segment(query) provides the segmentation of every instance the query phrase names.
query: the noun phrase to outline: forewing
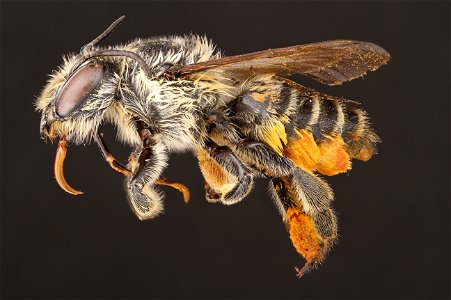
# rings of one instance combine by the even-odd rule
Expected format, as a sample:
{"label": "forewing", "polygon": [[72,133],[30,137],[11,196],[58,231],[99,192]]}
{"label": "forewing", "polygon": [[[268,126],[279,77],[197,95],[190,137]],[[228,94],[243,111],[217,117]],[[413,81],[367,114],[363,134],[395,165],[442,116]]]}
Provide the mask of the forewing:
{"label": "forewing", "polygon": [[257,74],[265,74],[286,75],[301,74],[309,76],[320,82],[330,85],[337,85],[364,75],[369,71],[373,71],[382,65],[387,63],[390,58],[389,53],[374,43],[346,40],[335,40],[283,48],[273,49],[246,54],[221,58],[201,63],[184,66],[178,72],[179,76],[184,77],[191,74],[204,73],[208,71],[217,71],[239,78],[243,78]]}

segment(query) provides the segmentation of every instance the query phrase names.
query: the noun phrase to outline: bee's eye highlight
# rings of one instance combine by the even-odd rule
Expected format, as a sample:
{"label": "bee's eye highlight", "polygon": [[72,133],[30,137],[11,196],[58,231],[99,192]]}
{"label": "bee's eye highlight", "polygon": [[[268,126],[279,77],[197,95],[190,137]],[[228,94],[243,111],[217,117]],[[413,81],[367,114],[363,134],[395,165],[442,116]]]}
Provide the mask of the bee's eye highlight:
{"label": "bee's eye highlight", "polygon": [[55,103],[55,112],[60,117],[66,117],[82,104],[88,96],[97,86],[102,78],[105,71],[104,65],[94,61],[83,66],[73,74],[70,77],[63,87]]}

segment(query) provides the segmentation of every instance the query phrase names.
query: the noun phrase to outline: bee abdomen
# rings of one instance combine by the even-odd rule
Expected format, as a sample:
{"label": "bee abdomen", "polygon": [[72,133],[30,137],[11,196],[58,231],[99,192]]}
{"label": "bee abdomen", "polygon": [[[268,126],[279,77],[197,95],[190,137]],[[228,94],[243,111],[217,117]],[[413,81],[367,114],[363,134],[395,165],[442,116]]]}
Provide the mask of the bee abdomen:
{"label": "bee abdomen", "polygon": [[360,109],[348,108],[345,115],[346,116],[343,131],[343,139],[345,143],[347,152],[349,153],[350,157],[364,161],[369,160],[373,154],[377,153],[376,144],[382,141],[381,140],[371,127],[368,116],[367,116],[366,112]]}
{"label": "bee abdomen", "polygon": [[300,104],[297,111],[292,117],[293,125],[298,129],[305,129],[310,131],[314,134],[315,141],[319,142],[328,137],[331,136],[341,135],[344,121],[344,114],[342,105],[338,100],[320,97],[315,95],[315,96],[307,98],[301,96],[303,100]]}
{"label": "bee abdomen", "polygon": [[368,160],[374,152],[374,147],[378,139],[374,132],[370,127],[365,113],[361,110],[347,108],[345,100],[319,93],[315,91],[287,81],[277,84],[263,81],[255,83],[230,106],[235,113],[235,121],[241,120],[241,131],[248,123],[250,139],[263,142],[279,153],[291,159],[298,167],[311,172],[316,171],[322,174],[330,176],[348,171],[351,167],[351,159]]}
{"label": "bee abdomen", "polygon": [[345,102],[341,99],[321,94],[309,89],[296,89],[298,104],[295,111],[289,116],[291,122],[286,125],[287,129],[288,142],[284,150],[284,155],[291,159],[295,164],[307,171],[316,171],[329,176],[348,171],[351,167],[351,158],[367,161],[375,152],[375,144],[380,140],[369,125],[368,118],[363,110],[346,107]]}
{"label": "bee abdomen", "polygon": [[330,99],[326,98],[322,98],[318,100],[320,108],[318,120],[316,124],[312,126],[313,128],[313,133],[317,141],[321,141],[326,138],[330,136],[337,136],[341,135],[344,121],[344,116],[343,109],[341,103],[337,100]]}

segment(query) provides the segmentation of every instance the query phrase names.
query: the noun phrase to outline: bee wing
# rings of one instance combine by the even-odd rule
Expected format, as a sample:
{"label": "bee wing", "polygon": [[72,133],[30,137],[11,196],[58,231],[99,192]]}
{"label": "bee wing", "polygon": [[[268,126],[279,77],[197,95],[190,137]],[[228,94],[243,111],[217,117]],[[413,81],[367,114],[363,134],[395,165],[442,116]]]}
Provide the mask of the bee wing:
{"label": "bee wing", "polygon": [[387,63],[390,58],[389,53],[379,46],[373,43],[347,40],[336,40],[282,48],[272,49],[246,54],[220,58],[201,63],[184,66],[177,72],[182,78],[191,74],[213,70],[228,73],[227,75],[243,78],[256,74],[268,74],[285,75],[302,74],[328,85],[338,85],[342,83],[364,75],[369,71],[374,71],[382,65]]}

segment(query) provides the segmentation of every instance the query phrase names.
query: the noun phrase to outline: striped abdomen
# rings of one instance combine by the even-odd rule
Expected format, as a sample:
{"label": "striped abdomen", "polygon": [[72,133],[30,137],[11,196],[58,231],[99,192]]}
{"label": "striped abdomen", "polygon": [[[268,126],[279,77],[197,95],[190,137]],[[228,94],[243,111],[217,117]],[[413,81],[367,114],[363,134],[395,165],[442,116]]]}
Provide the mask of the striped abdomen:
{"label": "striped abdomen", "polygon": [[[350,160],[354,158],[365,161],[369,160],[375,152],[375,144],[381,141],[370,126],[366,113],[361,109],[349,107],[352,102],[319,93],[315,91],[290,82],[285,81],[280,91],[278,99],[273,104],[275,110],[288,116],[290,120],[285,125],[287,136],[287,142],[282,153],[304,170],[311,171],[316,170],[325,175],[333,175],[348,171],[351,166]],[[285,108],[283,112],[276,107]]]}

